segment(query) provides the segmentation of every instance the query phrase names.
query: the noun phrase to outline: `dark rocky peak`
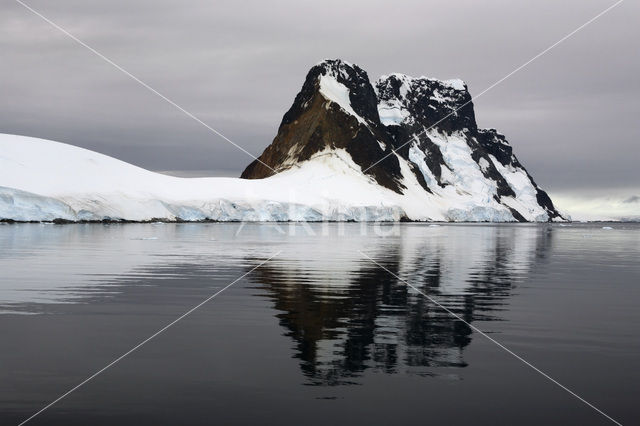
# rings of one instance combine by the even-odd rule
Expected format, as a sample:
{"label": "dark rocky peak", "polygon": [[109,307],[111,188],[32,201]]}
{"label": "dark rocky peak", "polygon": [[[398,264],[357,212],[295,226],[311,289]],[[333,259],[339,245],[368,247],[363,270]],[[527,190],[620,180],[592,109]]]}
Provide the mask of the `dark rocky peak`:
{"label": "dark rocky peak", "polygon": [[401,182],[402,178],[399,161],[392,153],[392,140],[385,127],[380,122],[378,114],[376,94],[365,71],[355,65],[339,60],[326,60],[311,68],[301,89],[291,107],[284,116],[275,138],[259,158],[246,168],[240,177],[253,179],[266,177],[294,166],[311,158],[318,153],[326,154],[334,150],[344,149],[362,170],[381,185],[400,193],[404,188]]}
{"label": "dark rocky peak", "polygon": [[517,160],[513,154],[513,149],[506,139],[504,135],[500,134],[496,129],[491,128],[489,129],[479,129],[478,132],[477,139],[481,146],[487,153],[493,155],[502,165],[512,164]]}
{"label": "dark rocky peak", "polygon": [[347,112],[356,115],[369,125],[376,126],[380,123],[377,108],[377,99],[375,91],[366,72],[358,66],[339,59],[327,59],[313,66],[308,73],[302,88],[289,111],[283,116],[283,125],[294,121],[296,117],[300,115],[301,111],[310,106],[313,98],[317,93],[321,93],[327,99],[338,104]]}
{"label": "dark rocky peak", "polygon": [[400,74],[392,74],[388,76],[382,76],[376,83],[376,89],[379,100],[379,112],[383,125],[417,125],[421,127],[429,127],[434,126],[435,130],[442,131],[449,133],[466,129],[474,132],[477,128],[472,100],[465,83],[460,79],[448,80],[440,80],[423,77],[415,78]]}
{"label": "dark rocky peak", "polygon": [[[522,170],[532,182],[536,189],[536,199],[539,205],[543,207],[548,214],[550,219],[565,219],[559,211],[557,210],[548,194],[538,186],[533,178],[519,161],[515,155],[511,146],[504,135],[500,134],[496,129],[491,128],[489,129],[479,129],[476,135],[476,139],[482,149],[483,153],[486,157],[491,156],[504,166],[514,169]],[[496,178],[499,187],[504,184],[500,180]]]}

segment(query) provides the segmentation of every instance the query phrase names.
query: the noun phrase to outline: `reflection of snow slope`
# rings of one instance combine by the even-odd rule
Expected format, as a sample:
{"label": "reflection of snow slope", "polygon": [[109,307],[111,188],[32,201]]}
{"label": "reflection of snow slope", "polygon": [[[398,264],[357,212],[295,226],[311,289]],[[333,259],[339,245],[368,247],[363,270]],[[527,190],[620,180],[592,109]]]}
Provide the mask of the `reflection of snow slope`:
{"label": "reflection of snow slope", "polygon": [[171,263],[175,265],[215,261],[221,265],[221,269],[235,267],[240,270],[247,265],[253,266],[254,262],[247,262],[245,258],[262,256],[262,249],[234,236],[240,224],[228,224],[223,227],[212,224],[158,224],[59,226],[47,224],[0,225],[0,301],[0,313],[12,305],[28,303],[57,303],[65,301],[81,300],[109,291],[118,291],[116,287],[109,287],[115,278],[153,276],[148,272]]}
{"label": "reflection of snow slope", "polygon": [[533,225],[500,226],[456,225],[425,226],[421,225],[406,225],[304,224],[290,225],[282,224],[279,232],[295,233],[295,238],[287,238],[287,245],[292,249],[286,250],[277,260],[279,280],[292,282],[307,281],[318,290],[330,292],[351,286],[360,269],[372,263],[360,254],[361,250],[387,267],[386,261],[392,261],[397,268],[393,272],[412,283],[434,274],[434,265],[438,266],[440,286],[436,290],[442,294],[463,294],[471,283],[497,269],[505,268],[501,275],[489,278],[501,281],[518,282],[529,272],[535,259],[536,249],[542,242],[541,228]]}
{"label": "reflection of snow slope", "polygon": [[[90,295],[112,278],[133,275],[141,268],[147,270],[171,262],[175,264],[214,260],[241,267],[247,263],[246,259],[263,257],[280,249],[285,251],[272,262],[277,268],[279,281],[292,284],[292,290],[301,285],[309,286],[315,293],[329,297],[346,297],[362,269],[370,266],[370,262],[359,254],[360,249],[381,262],[388,256],[394,256],[397,268],[394,272],[412,282],[434,275],[434,265],[440,265],[439,294],[461,294],[468,290],[471,281],[480,279],[493,280],[512,278],[516,280],[528,272],[541,236],[535,226],[438,226],[380,225],[338,223],[315,224],[291,223],[287,224],[155,224],[115,226],[57,226],[45,224],[0,226],[0,268],[3,272],[0,281],[0,304],[32,302],[53,302]],[[495,265],[510,265],[506,276],[485,276],[496,270]],[[262,240],[269,241],[269,253],[265,252]]]}
{"label": "reflection of snow slope", "polygon": [[[484,227],[476,226],[439,226],[426,228],[421,232],[422,236],[418,238],[415,233],[402,244],[402,259],[398,275],[409,281],[414,280],[420,281],[438,271],[439,279],[438,293],[450,295],[465,293],[471,283],[492,272],[496,272],[495,276],[486,278],[495,281],[518,281],[529,272],[534,260],[536,247],[540,242],[540,228],[533,226]],[[506,269],[501,273],[497,273],[500,268]]]}
{"label": "reflection of snow slope", "polygon": [[462,348],[469,339],[465,327],[459,327],[449,314],[439,308],[360,254],[361,250],[391,271],[470,320],[492,316],[491,311],[508,296],[511,287],[524,279],[534,266],[536,255],[547,246],[546,235],[541,228],[534,226],[428,226],[412,225],[382,228],[384,235],[376,235],[372,226],[366,228],[367,236],[361,236],[359,225],[347,226],[339,248],[335,246],[336,237],[299,238],[289,243],[300,248],[285,251],[279,259],[257,273],[253,279],[265,286],[277,309],[283,312],[281,318],[283,326],[290,328],[292,338],[305,350],[300,356],[304,368],[315,382],[338,384],[367,367],[387,369],[391,361],[394,371],[406,371],[430,365],[463,366]]}

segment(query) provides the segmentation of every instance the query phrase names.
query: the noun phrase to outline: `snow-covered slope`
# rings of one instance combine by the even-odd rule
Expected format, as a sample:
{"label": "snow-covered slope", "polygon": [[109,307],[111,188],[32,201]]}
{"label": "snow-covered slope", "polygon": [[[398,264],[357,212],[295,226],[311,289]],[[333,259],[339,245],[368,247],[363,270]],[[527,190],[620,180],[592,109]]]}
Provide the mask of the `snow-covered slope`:
{"label": "snow-covered slope", "polygon": [[[415,78],[400,74],[380,77],[376,84],[376,91],[379,99],[378,108],[381,120],[391,135],[397,155],[405,157],[418,168],[431,192],[453,204],[449,215],[467,221],[469,212],[482,206],[493,207],[497,205],[506,207],[514,219],[522,221],[542,221],[563,219],[546,193],[540,189],[514,155],[511,147],[503,136],[492,129],[479,129],[476,123],[472,100],[466,85],[460,80],[439,80],[423,77]],[[462,203],[462,208],[453,205]]]}
{"label": "snow-covered slope", "polygon": [[[344,152],[318,153],[302,165],[264,180],[248,180],[237,178],[178,178],[155,173],[98,153],[58,142],[13,135],[0,135],[0,218],[23,221],[60,219],[73,220],[131,220],[138,221],[155,219],[273,221],[278,220],[399,220],[411,203],[389,190],[381,188],[360,172]],[[434,219],[445,219],[437,214]],[[427,213],[422,219],[430,218]]]}
{"label": "snow-covered slope", "polygon": [[364,174],[343,149],[317,153],[307,161],[269,178],[254,180],[235,178],[178,178],[155,173],[98,153],[58,142],[21,136],[0,134],[0,218],[19,221],[82,220],[127,220],[140,221],[156,219],[273,221],[278,220],[333,220],[384,221],[399,220],[404,217],[415,220],[512,220],[505,208],[469,210],[464,218],[448,213],[450,206],[444,205],[425,192],[410,172],[404,182],[408,189],[405,196],[381,186]]}
{"label": "snow-covered slope", "polygon": [[549,198],[535,183],[513,154],[504,137],[493,130],[477,129],[467,86],[460,80],[441,81],[395,74],[379,79],[374,90],[364,69],[340,60],[329,60],[313,67],[289,111],[285,114],[276,138],[256,161],[250,164],[240,178],[180,178],[154,173],[104,155],[62,143],[14,135],[0,135],[0,219],[27,221],[54,220],[190,220],[249,221],[326,220],[387,221],[404,219],[443,221],[533,221],[562,220]]}

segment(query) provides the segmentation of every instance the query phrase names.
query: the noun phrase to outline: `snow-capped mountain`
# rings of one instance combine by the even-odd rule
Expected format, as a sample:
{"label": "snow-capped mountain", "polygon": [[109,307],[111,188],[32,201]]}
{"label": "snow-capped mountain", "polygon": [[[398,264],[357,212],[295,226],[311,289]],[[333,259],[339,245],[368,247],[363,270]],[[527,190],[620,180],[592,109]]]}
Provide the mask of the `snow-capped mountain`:
{"label": "snow-capped mountain", "polygon": [[[398,159],[395,155],[390,155],[378,164],[374,164],[393,152],[389,133],[379,119],[377,96],[366,72],[358,67],[339,60],[321,62],[310,70],[303,86],[290,109],[285,114],[276,137],[259,158],[246,168],[241,177],[249,179],[263,178],[294,166],[303,167],[303,163],[319,155],[330,156],[338,150],[344,150],[362,172],[369,176],[378,184],[401,194],[405,187],[402,182],[403,178]],[[262,165],[269,165],[274,171]]]}
{"label": "snow-capped mountain", "polygon": [[321,220],[394,221],[405,219],[427,221],[544,221],[564,219],[514,156],[505,138],[494,130],[477,129],[470,94],[461,80],[442,81],[396,74],[381,77],[373,87],[364,69],[340,60],[326,60],[312,68],[292,106],[284,116],[276,137],[259,158],[247,167],[240,178],[177,178],[151,172],[104,155],[57,142],[12,135],[0,135],[0,219],[24,221],[55,220],[164,220],[275,221]]}
{"label": "snow-capped mountain", "polygon": [[422,77],[415,78],[400,74],[384,75],[372,87],[366,72],[357,66],[341,60],[326,60],[311,69],[300,92],[284,117],[275,139],[258,159],[273,168],[275,172],[254,160],[241,175],[248,179],[263,178],[301,164],[317,155],[330,156],[338,150],[344,150],[366,175],[379,184],[399,194],[410,196],[418,183],[431,204],[443,206],[445,216],[451,220],[544,221],[562,218],[545,192],[539,188],[515,156],[505,137],[493,129],[479,129],[476,123],[472,100],[465,83],[460,80],[439,80]]}

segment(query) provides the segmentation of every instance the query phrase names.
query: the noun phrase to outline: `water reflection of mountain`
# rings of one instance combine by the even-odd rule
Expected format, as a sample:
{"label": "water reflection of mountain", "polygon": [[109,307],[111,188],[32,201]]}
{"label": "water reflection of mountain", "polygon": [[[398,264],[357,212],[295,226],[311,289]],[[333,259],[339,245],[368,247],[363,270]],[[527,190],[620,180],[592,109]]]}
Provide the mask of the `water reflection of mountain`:
{"label": "water reflection of mountain", "polygon": [[455,319],[382,269],[361,256],[356,250],[361,248],[392,272],[406,279],[426,293],[436,298],[467,321],[500,319],[500,314],[514,285],[521,281],[545,258],[552,235],[549,227],[470,227],[460,226],[441,229],[408,226],[396,237],[381,239],[371,250],[371,238],[347,237],[344,247],[320,247],[314,252],[321,257],[289,258],[283,253],[282,258],[256,270],[252,278],[274,303],[280,323],[295,343],[294,356],[300,359],[300,366],[309,383],[315,385],[335,385],[351,383],[365,370],[423,375],[432,375],[436,367],[465,367],[463,352],[472,339],[471,330],[466,324]]}

